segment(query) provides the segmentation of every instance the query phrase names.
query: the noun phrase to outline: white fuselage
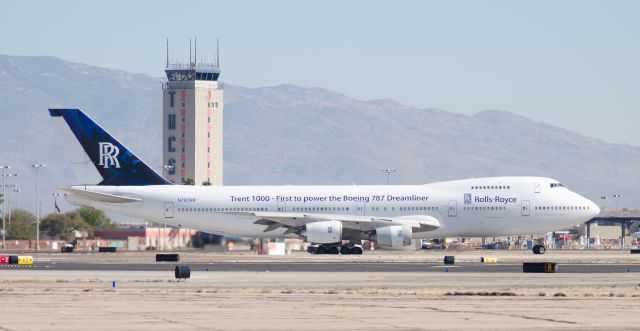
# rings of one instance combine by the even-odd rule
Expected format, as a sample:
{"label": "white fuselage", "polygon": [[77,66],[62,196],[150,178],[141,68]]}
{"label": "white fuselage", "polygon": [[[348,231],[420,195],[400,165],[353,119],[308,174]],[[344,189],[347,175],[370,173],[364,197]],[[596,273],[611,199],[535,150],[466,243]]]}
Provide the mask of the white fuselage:
{"label": "white fuselage", "polygon": [[211,233],[248,237],[298,237],[294,234],[283,235],[284,228],[264,232],[266,225],[253,224],[261,217],[248,216],[248,212],[302,213],[309,216],[324,217],[331,215],[354,215],[372,217],[396,217],[420,215],[432,216],[440,222],[440,229],[426,232],[413,232],[413,238],[432,238],[452,236],[494,236],[542,233],[563,229],[585,222],[598,214],[599,208],[591,201],[565,188],[552,179],[537,177],[494,177],[451,181],[420,185],[328,186],[187,186],[179,185],[137,186],[75,186],[73,188],[143,199],[139,203],[108,203],[92,201],[72,195],[66,197],[73,204],[89,206],[102,210],[152,221],[191,228]]}

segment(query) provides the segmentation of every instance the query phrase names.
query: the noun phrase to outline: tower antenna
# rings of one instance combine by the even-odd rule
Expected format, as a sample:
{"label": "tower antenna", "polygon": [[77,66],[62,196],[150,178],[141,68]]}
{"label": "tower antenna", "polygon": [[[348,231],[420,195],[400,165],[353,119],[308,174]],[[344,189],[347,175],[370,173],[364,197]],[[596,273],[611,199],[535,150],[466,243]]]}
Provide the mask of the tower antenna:
{"label": "tower antenna", "polygon": [[169,43],[168,38],[167,36],[166,43],[166,66],[168,69],[169,65]]}
{"label": "tower antenna", "polygon": [[194,37],[194,66],[197,66],[197,37]]}
{"label": "tower antenna", "polygon": [[190,53],[189,62],[189,66],[191,66],[192,60],[192,38],[190,38]]}
{"label": "tower antenna", "polygon": [[217,50],[216,57],[216,67],[220,68],[220,63],[219,59],[220,61],[219,48],[219,38],[217,38],[216,41],[216,45],[217,47],[216,52]]}

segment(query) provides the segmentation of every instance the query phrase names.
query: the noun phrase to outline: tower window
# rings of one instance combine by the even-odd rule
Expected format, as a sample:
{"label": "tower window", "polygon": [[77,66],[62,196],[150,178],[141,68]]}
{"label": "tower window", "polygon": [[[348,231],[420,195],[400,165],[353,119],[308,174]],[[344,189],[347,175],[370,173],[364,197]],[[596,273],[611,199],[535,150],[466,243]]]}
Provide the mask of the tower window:
{"label": "tower window", "polygon": [[177,129],[176,128],[176,115],[174,114],[169,114],[168,117],[168,129],[173,130]]}
{"label": "tower window", "polygon": [[169,138],[168,136],[168,141],[167,148],[168,152],[174,152],[176,151],[174,145],[173,147],[173,142],[175,142],[176,138],[174,136],[170,136]]}
{"label": "tower window", "polygon": [[170,99],[170,107],[174,107],[174,100],[175,92],[171,92],[169,93]]}
{"label": "tower window", "polygon": [[175,166],[176,160],[172,158],[168,160],[168,165],[170,166],[168,170],[168,174],[171,175],[175,175]]}

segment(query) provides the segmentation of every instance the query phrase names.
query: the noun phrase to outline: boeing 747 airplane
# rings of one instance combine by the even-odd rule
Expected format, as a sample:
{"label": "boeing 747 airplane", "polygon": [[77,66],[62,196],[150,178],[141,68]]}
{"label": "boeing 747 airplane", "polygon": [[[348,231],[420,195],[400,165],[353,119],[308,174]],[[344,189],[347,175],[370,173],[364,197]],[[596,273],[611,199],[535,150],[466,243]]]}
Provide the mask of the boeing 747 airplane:
{"label": "boeing 747 airplane", "polygon": [[[64,119],[104,180],[96,185],[85,185],[62,188],[67,200],[72,204],[176,226],[183,226],[211,233],[246,237],[289,238],[301,238],[318,245],[317,253],[362,254],[361,240],[374,240],[382,247],[401,247],[411,245],[411,239],[451,237],[478,237],[534,234],[563,229],[585,222],[599,213],[598,206],[584,197],[568,189],[554,179],[538,177],[496,177],[459,180],[420,185],[276,186],[202,186],[176,185],[163,178],[79,109],[49,109],[50,115]],[[544,253],[546,247],[536,244],[533,253]]]}

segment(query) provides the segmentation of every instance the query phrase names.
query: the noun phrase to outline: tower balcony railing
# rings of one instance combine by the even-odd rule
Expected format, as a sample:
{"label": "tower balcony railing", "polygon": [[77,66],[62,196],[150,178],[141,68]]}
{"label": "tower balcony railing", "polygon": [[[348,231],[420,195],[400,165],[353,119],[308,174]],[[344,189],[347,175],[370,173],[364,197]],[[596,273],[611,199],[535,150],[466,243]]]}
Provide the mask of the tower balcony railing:
{"label": "tower balcony railing", "polygon": [[206,63],[171,63],[167,65],[166,64],[166,69],[171,70],[200,70],[215,71],[219,71],[219,66],[215,63],[208,63],[204,62]]}
{"label": "tower balcony railing", "polygon": [[[196,87],[195,81],[172,81],[170,82],[162,82],[162,89],[165,90],[169,89],[169,83],[171,83],[172,88],[183,89],[209,90],[206,88]],[[217,84],[217,89],[222,90],[224,90],[224,84],[220,82],[216,82]]]}

